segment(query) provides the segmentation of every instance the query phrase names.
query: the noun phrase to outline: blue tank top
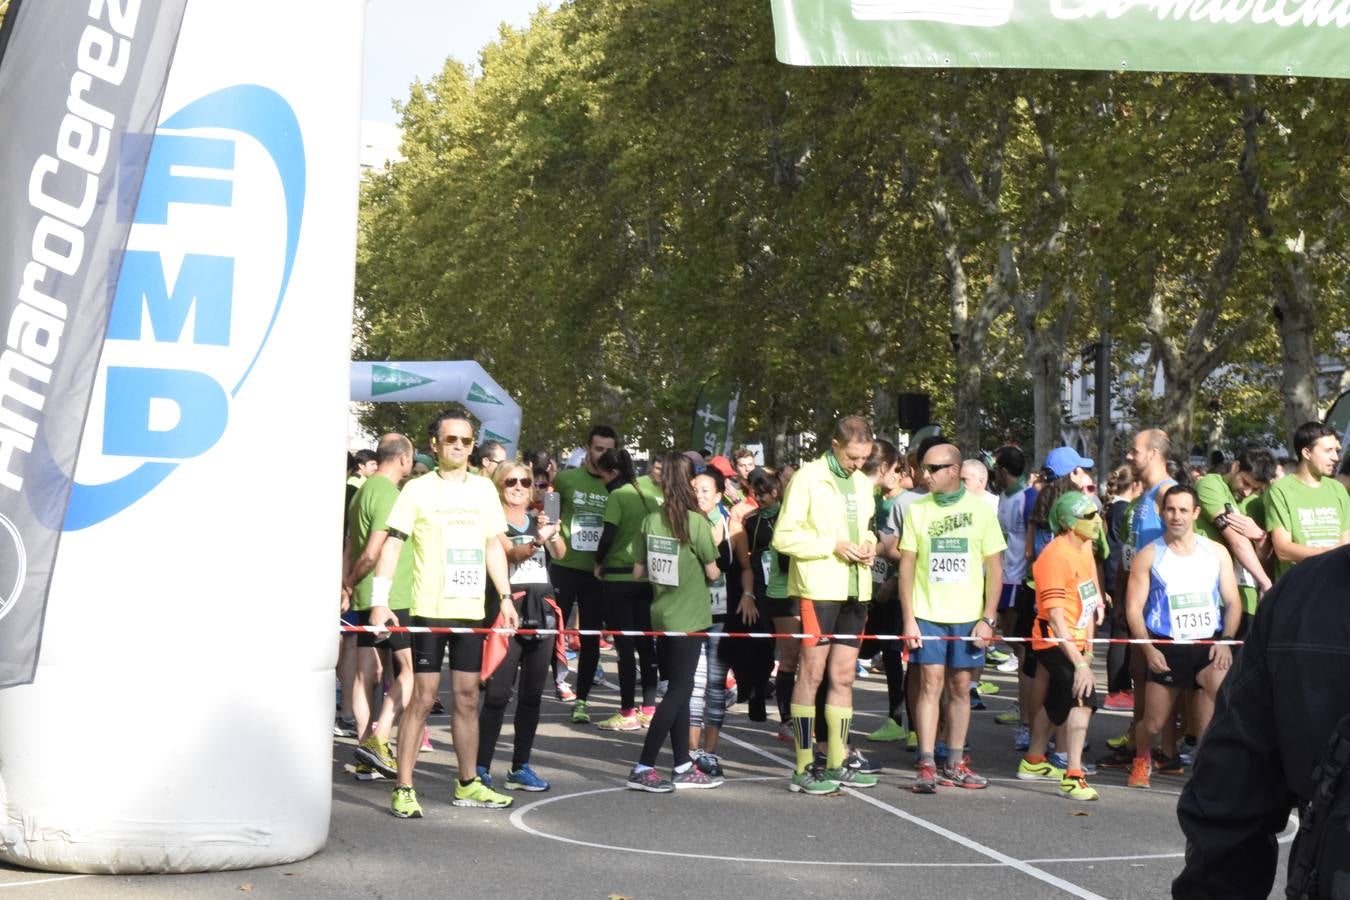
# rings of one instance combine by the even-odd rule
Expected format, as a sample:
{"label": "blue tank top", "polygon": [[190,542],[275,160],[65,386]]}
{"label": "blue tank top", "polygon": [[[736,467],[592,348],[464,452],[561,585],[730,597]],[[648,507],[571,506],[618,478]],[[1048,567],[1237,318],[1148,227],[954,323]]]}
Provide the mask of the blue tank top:
{"label": "blue tank top", "polygon": [[1140,550],[1161,538],[1165,528],[1158,510],[1157,498],[1160,491],[1164,492],[1177,483],[1173,480],[1165,479],[1142,494],[1135,506],[1131,524],[1131,533],[1133,537],[1135,551]]}
{"label": "blue tank top", "polygon": [[1154,540],[1155,555],[1150,574],[1149,593],[1145,603],[1144,616],[1147,630],[1158,636],[1184,640],[1210,639],[1222,631],[1222,604],[1219,586],[1220,563],[1208,539],[1197,535],[1195,550],[1190,555],[1182,556],[1171,551],[1163,539]]}

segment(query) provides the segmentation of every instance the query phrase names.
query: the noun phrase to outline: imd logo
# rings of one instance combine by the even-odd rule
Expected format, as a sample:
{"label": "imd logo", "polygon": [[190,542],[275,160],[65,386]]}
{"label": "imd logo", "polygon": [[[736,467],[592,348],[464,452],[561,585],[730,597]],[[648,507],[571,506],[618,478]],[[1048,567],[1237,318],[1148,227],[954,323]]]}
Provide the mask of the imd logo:
{"label": "imd logo", "polygon": [[297,254],[306,189],[306,158],[299,124],[290,105],[275,91],[256,85],[238,85],[204,96],[164,119],[156,132],[117,285],[79,463],[80,481],[73,486],[64,529],[79,530],[113,517],[158,487],[177,467],[209,451],[226,432],[230,412],[266,346],[284,301]]}

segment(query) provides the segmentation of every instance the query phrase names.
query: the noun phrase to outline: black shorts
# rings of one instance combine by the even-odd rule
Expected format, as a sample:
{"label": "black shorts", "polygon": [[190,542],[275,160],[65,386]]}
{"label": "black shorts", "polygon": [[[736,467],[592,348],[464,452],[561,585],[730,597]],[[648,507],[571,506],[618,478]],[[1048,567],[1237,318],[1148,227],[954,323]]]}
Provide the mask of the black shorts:
{"label": "black shorts", "polygon": [[[405,632],[380,635],[369,632],[362,632],[357,635],[357,647],[369,647],[396,651],[410,649],[412,635]],[[410,611],[406,609],[392,611],[397,617],[399,626],[407,627],[410,623]],[[361,625],[368,624],[368,611],[363,611]],[[384,640],[376,640],[383,636]]]}
{"label": "black shorts", "polygon": [[[865,628],[869,604],[860,603],[855,597],[843,602],[815,601],[805,598],[799,598],[802,621],[802,633],[816,635],[844,634],[861,636]],[[835,639],[820,637],[810,637],[802,640],[802,647],[812,647],[834,644],[856,648],[860,647],[860,637]]]}
{"label": "black shorts", "polygon": [[[1030,638],[1036,621],[1035,590],[1025,584],[1020,584],[1015,587],[1013,610],[1014,614],[1014,622],[1013,637]],[[1036,676],[1038,665],[1037,654],[1031,651],[1030,643],[1020,643],[1025,650],[1022,654],[1021,672],[1025,677],[1032,678]]]}
{"label": "black shorts", "polygon": [[799,601],[795,598],[766,598],[768,612],[771,618],[796,618],[800,617]]}
{"label": "black shorts", "polygon": [[1095,689],[1084,699],[1074,697],[1073,688],[1075,668],[1068,656],[1058,647],[1043,649],[1027,655],[1037,657],[1038,665],[1048,671],[1049,683],[1044,703],[1044,708],[1051,723],[1057,726],[1064,724],[1071,710],[1082,706],[1095,711],[1098,707],[1098,699]]}
{"label": "black shorts", "polygon": [[[413,665],[415,673],[440,673],[448,646],[450,651],[450,671],[477,673],[481,671],[484,634],[436,634],[418,633],[412,635]],[[484,623],[480,620],[444,619],[413,616],[411,620],[412,625],[422,627],[480,627]]]}
{"label": "black shorts", "polygon": [[[1211,644],[1176,644],[1158,643],[1153,645],[1162,653],[1170,671],[1165,673],[1156,673],[1150,668],[1145,667],[1147,680],[1174,689],[1191,689],[1198,686],[1197,675],[1210,664]],[[1150,639],[1157,641],[1167,641],[1165,637],[1149,632]]]}

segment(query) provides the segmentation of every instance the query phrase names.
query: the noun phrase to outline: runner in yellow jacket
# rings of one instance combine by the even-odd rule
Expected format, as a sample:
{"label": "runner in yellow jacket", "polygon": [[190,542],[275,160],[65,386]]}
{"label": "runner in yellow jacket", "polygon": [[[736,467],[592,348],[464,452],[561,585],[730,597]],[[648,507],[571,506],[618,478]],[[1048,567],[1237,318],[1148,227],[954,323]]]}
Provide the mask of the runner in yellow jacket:
{"label": "runner in yellow jacket", "polygon": [[[873,449],[873,434],[866,420],[850,415],[837,423],[830,449],[819,459],[805,464],[789,483],[773,538],[773,549],[789,557],[788,592],[800,605],[803,633],[862,635],[871,594],[870,568],[878,539],[867,527],[874,507],[871,481],[860,471]],[[803,638],[791,708],[798,761],[789,789],[820,796],[836,792],[841,784],[856,787],[874,787],[878,779],[846,766],[847,738],[852,715],[852,691],[860,638]],[[828,664],[829,684],[824,707],[828,733],[825,768],[812,766],[816,694]]]}

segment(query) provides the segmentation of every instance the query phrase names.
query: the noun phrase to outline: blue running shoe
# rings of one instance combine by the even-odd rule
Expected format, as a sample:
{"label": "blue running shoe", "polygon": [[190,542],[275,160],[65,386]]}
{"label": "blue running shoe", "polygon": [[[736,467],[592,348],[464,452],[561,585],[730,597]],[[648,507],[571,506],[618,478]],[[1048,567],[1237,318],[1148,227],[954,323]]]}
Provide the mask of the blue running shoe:
{"label": "blue running shoe", "polygon": [[493,785],[492,779],[488,769],[479,765],[476,769],[476,774],[486,788],[492,789]]}
{"label": "blue running shoe", "polygon": [[[1048,756],[1050,764],[1056,768],[1063,770],[1067,770],[1068,765],[1067,760],[1067,754],[1056,752]],[[1098,770],[1097,765],[1085,759],[1082,763],[1081,767],[1084,775],[1096,775]]]}
{"label": "blue running shoe", "polygon": [[508,771],[505,783],[506,790],[520,790],[532,792],[541,792],[549,790],[551,784],[537,775],[529,764],[524,764],[518,769]]}

